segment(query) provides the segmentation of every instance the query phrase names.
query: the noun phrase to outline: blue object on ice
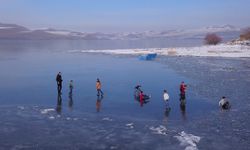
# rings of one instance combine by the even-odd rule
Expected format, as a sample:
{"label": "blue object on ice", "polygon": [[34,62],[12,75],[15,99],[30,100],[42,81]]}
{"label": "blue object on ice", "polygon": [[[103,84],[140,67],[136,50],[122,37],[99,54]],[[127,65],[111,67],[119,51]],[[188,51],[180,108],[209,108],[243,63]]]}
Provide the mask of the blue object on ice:
{"label": "blue object on ice", "polygon": [[152,60],[156,58],[157,54],[155,53],[151,53],[153,54],[148,54],[140,56],[139,57],[140,60]]}

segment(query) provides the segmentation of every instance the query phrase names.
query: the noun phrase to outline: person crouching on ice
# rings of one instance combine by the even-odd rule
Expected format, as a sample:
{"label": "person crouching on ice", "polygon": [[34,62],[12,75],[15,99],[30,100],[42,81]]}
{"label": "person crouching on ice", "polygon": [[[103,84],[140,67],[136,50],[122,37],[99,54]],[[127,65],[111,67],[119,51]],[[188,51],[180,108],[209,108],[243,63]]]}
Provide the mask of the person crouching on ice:
{"label": "person crouching on ice", "polygon": [[229,101],[227,100],[225,96],[223,96],[221,100],[219,102],[219,106],[223,109],[229,109],[230,107]]}
{"label": "person crouching on ice", "polygon": [[141,106],[143,106],[144,98],[144,96],[143,91],[140,91],[139,98]]}
{"label": "person crouching on ice", "polygon": [[97,96],[100,96],[100,92],[102,97],[103,95],[103,93],[101,89],[101,83],[99,79],[97,78],[96,86],[97,92]]}

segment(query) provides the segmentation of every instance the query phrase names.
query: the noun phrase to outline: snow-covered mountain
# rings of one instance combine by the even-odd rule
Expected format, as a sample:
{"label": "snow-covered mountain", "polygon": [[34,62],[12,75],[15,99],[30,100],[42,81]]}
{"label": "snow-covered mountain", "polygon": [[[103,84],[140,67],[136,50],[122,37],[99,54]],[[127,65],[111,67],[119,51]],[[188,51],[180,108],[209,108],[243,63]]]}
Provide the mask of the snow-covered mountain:
{"label": "snow-covered mountain", "polygon": [[196,29],[179,30],[175,30],[155,31],[135,32],[119,33],[103,33],[99,32],[91,33],[79,32],[67,30],[61,30],[49,28],[43,29],[38,29],[32,30],[22,26],[13,24],[6,24],[0,23],[0,39],[70,39],[75,40],[73,39],[96,40],[98,39],[103,40],[132,40],[139,39],[162,38],[176,38],[180,39],[193,38],[203,39],[207,33],[216,33],[225,38],[233,39],[238,37],[240,33],[240,29],[230,25],[218,26],[213,26]]}

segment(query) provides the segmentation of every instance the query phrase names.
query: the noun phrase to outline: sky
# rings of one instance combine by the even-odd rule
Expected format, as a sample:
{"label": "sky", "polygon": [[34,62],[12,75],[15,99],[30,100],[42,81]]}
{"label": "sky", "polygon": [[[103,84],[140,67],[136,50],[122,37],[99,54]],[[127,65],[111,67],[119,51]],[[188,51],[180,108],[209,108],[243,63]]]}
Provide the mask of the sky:
{"label": "sky", "polygon": [[12,23],[22,25],[33,29],[49,27],[52,28],[67,29],[88,32],[126,32],[151,30],[160,31],[172,29],[184,29],[197,28],[215,25],[224,25],[228,24],[238,27],[245,27],[250,26],[250,0],[0,0],[0,23]]}

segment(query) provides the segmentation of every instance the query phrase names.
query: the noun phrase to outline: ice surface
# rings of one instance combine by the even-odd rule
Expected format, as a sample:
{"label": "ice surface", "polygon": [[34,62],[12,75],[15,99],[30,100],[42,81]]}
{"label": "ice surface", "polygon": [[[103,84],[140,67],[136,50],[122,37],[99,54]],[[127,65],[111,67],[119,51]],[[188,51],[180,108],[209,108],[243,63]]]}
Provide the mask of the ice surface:
{"label": "ice surface", "polygon": [[[14,107],[4,106],[1,105],[0,113],[1,119],[0,134],[1,132],[1,140],[0,144],[3,149],[11,149],[16,145],[21,145],[24,143],[32,147],[28,149],[53,149],[109,149],[117,147],[117,149],[134,149],[135,147],[146,150],[159,149],[218,149],[222,150],[235,149],[249,149],[249,139],[250,135],[249,124],[249,85],[249,67],[250,62],[248,58],[213,58],[191,57],[159,57],[156,63],[146,62],[141,62],[133,58],[121,58],[103,55],[87,55],[69,54],[65,53],[61,56],[56,53],[53,57],[58,62],[64,63],[65,69],[65,81],[69,75],[66,75],[67,72],[77,75],[71,77],[80,82],[79,83],[76,90],[81,89],[74,94],[74,105],[72,110],[69,109],[66,87],[63,96],[62,110],[59,112],[53,109],[57,107],[56,89],[53,77],[50,81],[51,75],[51,63],[48,62],[48,71],[42,70],[47,66],[43,66],[44,60],[37,64],[32,61],[27,61],[28,65],[22,65],[22,70],[17,70],[18,74],[23,70],[21,74],[24,78],[16,78],[23,79],[13,83],[8,80],[10,72],[14,66],[21,64],[16,60],[5,62],[6,68],[11,68],[6,70],[6,77],[2,77],[4,81],[9,81],[2,85],[2,90],[1,100],[5,103],[10,103]],[[96,114],[96,93],[92,88],[88,91],[89,87],[93,85],[93,81],[87,82],[96,74],[95,69],[106,76],[102,78],[107,92],[107,96],[102,102],[103,110]],[[143,87],[153,95],[153,100],[143,107],[139,107],[138,103],[133,101],[133,86],[136,82],[138,78],[149,82],[143,83]],[[179,107],[178,94],[178,87],[174,87],[180,82],[167,82],[176,79],[182,81],[178,75],[182,75],[192,80],[187,81],[188,85],[187,105],[185,114],[184,115]],[[171,102],[171,112],[166,115],[164,105],[162,101],[162,87],[166,87],[171,91],[173,99]],[[233,106],[231,110],[222,112],[217,107],[217,102],[222,94],[226,94]],[[180,145],[179,139],[185,140],[185,136],[181,136],[181,131],[194,134],[203,138],[199,143],[193,141],[185,146]],[[40,86],[36,89],[38,83],[34,82],[41,75],[48,75],[39,81]],[[31,74],[27,71],[34,65],[39,69],[32,71],[36,74]],[[170,68],[179,74],[173,74],[173,72],[161,71]],[[147,72],[143,72],[146,66],[154,71]],[[84,74],[86,71],[86,76],[78,78],[79,74]],[[10,89],[6,88],[7,83],[11,83]],[[18,106],[25,106],[24,110],[19,109]],[[135,125],[133,129],[129,129],[131,124]],[[54,120],[49,119],[50,116],[55,116]],[[55,94],[43,94],[49,93],[54,90]],[[37,90],[37,94],[29,95]],[[94,66],[89,63],[94,60]],[[71,117],[70,122],[65,118]],[[63,58],[59,62],[57,57]],[[13,95],[16,91],[19,96]],[[196,94],[201,99],[196,99]],[[64,54],[72,58],[64,57]],[[74,118],[80,118],[74,122]],[[23,80],[23,84],[18,83]],[[132,84],[127,84],[129,80]],[[158,80],[152,80],[153,77]],[[108,91],[109,87],[113,87]],[[206,101],[210,103],[203,103]]]}

